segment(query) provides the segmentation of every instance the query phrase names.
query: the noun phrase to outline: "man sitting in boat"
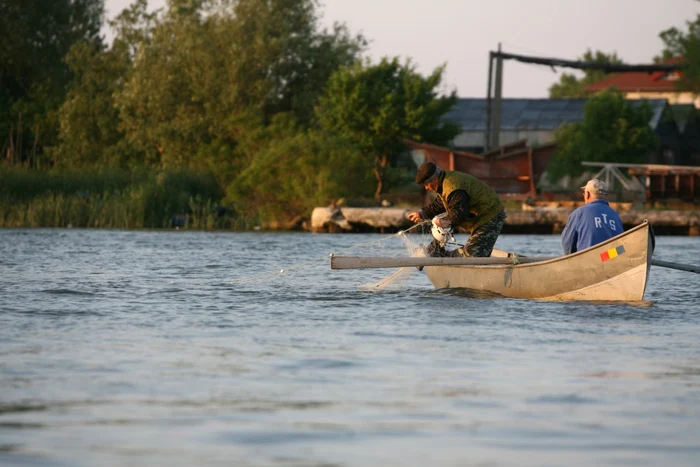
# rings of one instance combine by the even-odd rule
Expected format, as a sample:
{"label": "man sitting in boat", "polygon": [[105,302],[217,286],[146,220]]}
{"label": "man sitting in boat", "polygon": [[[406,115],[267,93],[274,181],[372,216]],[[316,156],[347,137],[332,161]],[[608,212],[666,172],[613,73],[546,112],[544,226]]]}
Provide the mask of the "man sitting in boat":
{"label": "man sitting in boat", "polygon": [[506,216],[503,203],[492,188],[471,175],[456,171],[443,170],[431,162],[425,162],[419,167],[416,178],[416,183],[436,192],[437,198],[430,204],[419,211],[410,212],[406,217],[415,223],[419,223],[443,213],[447,214],[434,220],[437,226],[446,229],[457,225],[471,234],[464,247],[449,253],[434,243],[427,253],[437,256],[456,256],[487,257],[491,255],[494,245],[504,225]]}
{"label": "man sitting in boat", "polygon": [[623,224],[618,214],[609,205],[607,200],[608,188],[606,183],[597,179],[591,179],[582,187],[585,204],[572,212],[562,233],[562,243],[565,254],[569,254],[580,251],[609,239],[623,232]]}

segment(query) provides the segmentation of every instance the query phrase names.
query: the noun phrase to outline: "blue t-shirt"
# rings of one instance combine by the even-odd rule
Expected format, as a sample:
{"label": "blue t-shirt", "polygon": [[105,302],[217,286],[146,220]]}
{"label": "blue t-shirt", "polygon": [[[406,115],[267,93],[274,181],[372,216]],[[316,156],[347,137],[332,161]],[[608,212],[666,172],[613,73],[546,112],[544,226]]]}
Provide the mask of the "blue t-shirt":
{"label": "blue t-shirt", "polygon": [[623,226],[620,217],[609,205],[607,201],[598,199],[591,202],[577,209],[570,214],[565,228],[562,234],[562,243],[565,255],[580,251],[609,239],[623,232]]}

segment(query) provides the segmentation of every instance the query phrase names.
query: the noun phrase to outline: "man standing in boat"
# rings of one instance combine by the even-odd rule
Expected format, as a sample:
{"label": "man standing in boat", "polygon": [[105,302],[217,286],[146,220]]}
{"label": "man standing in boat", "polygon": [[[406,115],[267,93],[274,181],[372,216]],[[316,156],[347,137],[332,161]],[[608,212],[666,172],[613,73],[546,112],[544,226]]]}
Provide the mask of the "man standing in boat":
{"label": "man standing in boat", "polygon": [[562,233],[562,243],[565,255],[580,251],[609,239],[623,232],[623,224],[617,212],[610,207],[607,200],[608,188],[606,183],[597,179],[591,179],[582,187],[585,204],[572,212]]}
{"label": "man standing in boat", "polygon": [[448,253],[433,243],[431,253],[439,255],[481,257],[489,257],[505,222],[506,215],[502,201],[492,188],[471,175],[456,171],[443,170],[431,162],[425,162],[419,167],[415,182],[428,190],[436,192],[437,198],[429,205],[418,211],[411,212],[406,216],[415,223],[431,219],[440,214],[447,213],[434,220],[436,225],[444,229],[459,226],[471,235],[463,247]]}

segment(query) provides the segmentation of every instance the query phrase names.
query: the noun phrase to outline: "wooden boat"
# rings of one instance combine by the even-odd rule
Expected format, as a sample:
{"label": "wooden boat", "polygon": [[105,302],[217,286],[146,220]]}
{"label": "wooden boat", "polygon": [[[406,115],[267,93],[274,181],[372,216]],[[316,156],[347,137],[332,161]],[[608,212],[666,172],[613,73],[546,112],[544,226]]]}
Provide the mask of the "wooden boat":
{"label": "wooden boat", "polygon": [[331,269],[424,266],[425,273],[436,288],[462,288],[494,293],[505,297],[550,300],[635,301],[643,300],[650,269],[652,252],[652,238],[649,225],[646,220],[641,224],[604,242],[574,254],[558,257],[519,257],[496,251],[490,258],[447,258],[415,257],[409,258],[331,257]]}

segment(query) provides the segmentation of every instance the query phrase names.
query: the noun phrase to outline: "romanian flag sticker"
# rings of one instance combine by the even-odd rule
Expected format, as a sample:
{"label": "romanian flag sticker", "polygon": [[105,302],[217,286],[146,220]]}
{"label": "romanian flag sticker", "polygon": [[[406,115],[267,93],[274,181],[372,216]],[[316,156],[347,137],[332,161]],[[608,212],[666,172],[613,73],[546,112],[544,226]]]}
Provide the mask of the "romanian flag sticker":
{"label": "romanian flag sticker", "polygon": [[604,262],[608,260],[612,259],[625,253],[625,251],[624,246],[620,245],[615,248],[610,249],[600,254],[601,260]]}

